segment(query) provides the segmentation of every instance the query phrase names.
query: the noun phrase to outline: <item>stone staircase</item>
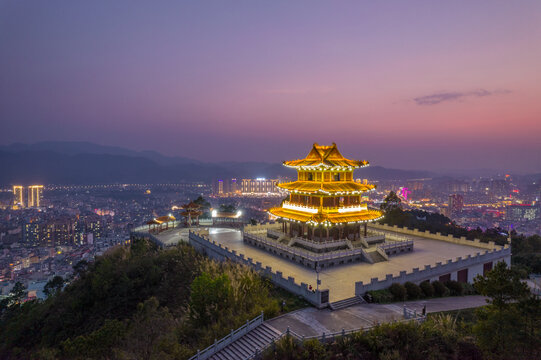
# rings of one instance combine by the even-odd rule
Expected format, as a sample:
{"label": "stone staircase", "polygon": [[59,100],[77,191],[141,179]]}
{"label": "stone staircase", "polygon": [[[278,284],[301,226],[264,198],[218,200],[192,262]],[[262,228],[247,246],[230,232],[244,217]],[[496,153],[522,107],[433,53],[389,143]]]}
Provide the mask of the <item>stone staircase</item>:
{"label": "stone staircase", "polygon": [[329,304],[330,309],[334,311],[335,310],[346,308],[350,306],[357,305],[357,304],[366,303],[366,302],[362,297],[358,296],[353,297],[337,301]]}
{"label": "stone staircase", "polygon": [[266,323],[262,323],[262,324],[250,331],[246,334],[212,355],[209,359],[216,360],[228,360],[249,359],[253,358],[256,353],[260,353],[266,347],[271,344],[273,340],[279,338],[282,334],[282,333]]}
{"label": "stone staircase", "polygon": [[384,258],[380,253],[374,250],[375,251],[372,251],[366,252],[367,256],[371,258],[372,262],[372,263],[376,263],[384,261],[386,261],[389,259]]}

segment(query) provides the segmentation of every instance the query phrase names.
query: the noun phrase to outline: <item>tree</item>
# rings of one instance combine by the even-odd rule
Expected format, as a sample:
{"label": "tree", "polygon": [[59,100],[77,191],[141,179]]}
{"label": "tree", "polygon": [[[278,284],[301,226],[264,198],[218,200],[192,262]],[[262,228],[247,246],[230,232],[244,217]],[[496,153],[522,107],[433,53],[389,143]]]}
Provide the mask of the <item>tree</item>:
{"label": "tree", "polygon": [[401,199],[397,196],[395,192],[391,191],[385,198],[382,203],[380,207],[380,209],[387,213],[397,209],[401,209]]}
{"label": "tree", "polygon": [[191,285],[190,306],[190,315],[196,324],[202,324],[215,323],[219,316],[220,309],[228,307],[231,300],[232,293],[232,289],[229,277],[225,274],[212,278],[209,273],[204,272],[193,280]]}
{"label": "tree", "polygon": [[26,294],[26,288],[21,282],[17,281],[14,286],[10,293],[10,296],[9,296],[11,304],[16,304],[22,302]]}
{"label": "tree", "polygon": [[44,288],[44,292],[47,297],[55,295],[57,293],[63,288],[64,284],[64,279],[60,276],[57,275],[47,282]]}
{"label": "tree", "polygon": [[515,357],[516,348],[520,343],[519,335],[522,321],[517,303],[526,300],[529,295],[529,290],[526,284],[521,281],[516,272],[508,268],[506,262],[498,262],[493,269],[485,277],[478,275],[474,281],[474,286],[480,294],[490,298],[486,301],[491,305],[478,309],[476,313],[479,320],[473,328],[474,333],[477,337],[479,344],[488,354],[488,358],[503,359]]}
{"label": "tree", "polygon": [[89,265],[88,261],[85,260],[81,260],[78,262],[73,266],[74,274],[75,277],[79,277],[85,274],[88,269]]}
{"label": "tree", "polygon": [[231,213],[236,212],[236,206],[233,204],[221,204],[220,207],[220,212],[224,212]]}
{"label": "tree", "polygon": [[491,271],[485,276],[478,275],[474,280],[474,286],[479,293],[490,298],[487,302],[495,306],[499,311],[503,311],[512,302],[521,300],[525,298],[529,295],[529,290],[527,285],[523,282],[521,280],[516,273],[509,268],[505,262],[502,261],[497,263]]}

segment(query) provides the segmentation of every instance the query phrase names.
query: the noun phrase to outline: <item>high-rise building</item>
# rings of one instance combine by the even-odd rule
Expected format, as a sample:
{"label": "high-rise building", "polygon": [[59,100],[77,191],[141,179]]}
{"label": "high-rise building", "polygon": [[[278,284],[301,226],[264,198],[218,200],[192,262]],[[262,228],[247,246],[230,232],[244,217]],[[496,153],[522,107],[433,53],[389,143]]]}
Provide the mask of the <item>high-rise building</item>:
{"label": "high-rise building", "polygon": [[237,193],[238,189],[237,180],[236,178],[232,178],[231,180],[230,187],[230,192],[233,193]]}
{"label": "high-rise building", "polygon": [[451,194],[453,195],[449,195],[448,206],[448,215],[450,216],[454,216],[460,214],[462,210],[463,206],[463,196],[459,194]]}
{"label": "high-rise building", "polygon": [[272,179],[259,178],[255,179],[243,179],[241,187],[243,194],[257,194],[278,193],[277,185],[279,181],[276,179]]}
{"label": "high-rise building", "polygon": [[519,204],[521,205],[513,205],[507,206],[506,211],[506,220],[511,221],[518,221],[533,220],[539,218],[541,215],[541,208],[538,206],[529,205],[525,205]]}
{"label": "high-rise building", "polygon": [[24,187],[19,185],[14,185],[13,188],[13,206],[19,207],[20,208],[24,208],[25,206],[23,193],[24,189]]}
{"label": "high-rise building", "polygon": [[28,207],[40,207],[40,206],[42,202],[42,195],[44,186],[42,185],[33,185],[28,187]]}

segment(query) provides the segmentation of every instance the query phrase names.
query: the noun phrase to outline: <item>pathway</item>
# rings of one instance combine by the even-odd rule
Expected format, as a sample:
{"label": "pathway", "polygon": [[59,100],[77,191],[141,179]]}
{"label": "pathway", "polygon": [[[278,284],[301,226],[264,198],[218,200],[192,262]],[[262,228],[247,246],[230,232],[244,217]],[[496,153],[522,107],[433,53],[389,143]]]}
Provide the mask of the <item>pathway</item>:
{"label": "pathway", "polygon": [[410,301],[402,303],[384,304],[361,304],[334,311],[328,309],[318,310],[314,308],[307,308],[292,312],[267,321],[268,324],[282,332],[286,331],[288,327],[297,334],[304,336],[313,336],[340,331],[368,327],[372,326],[377,323],[387,322],[403,319],[403,305],[405,304],[409,309],[416,310],[420,313],[425,304],[428,313],[478,307],[487,304],[484,296],[465,296],[463,297],[454,297],[438,298],[421,301]]}

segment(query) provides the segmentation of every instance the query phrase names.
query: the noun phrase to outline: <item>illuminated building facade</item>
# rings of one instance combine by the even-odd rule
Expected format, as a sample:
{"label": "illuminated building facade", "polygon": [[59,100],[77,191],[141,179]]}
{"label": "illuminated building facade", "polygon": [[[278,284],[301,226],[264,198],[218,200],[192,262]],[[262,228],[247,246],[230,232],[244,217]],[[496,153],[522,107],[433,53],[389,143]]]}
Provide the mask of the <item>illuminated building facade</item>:
{"label": "illuminated building facade", "polygon": [[270,193],[274,194],[279,192],[277,186],[279,182],[277,179],[272,179],[258,178],[256,179],[243,179],[241,186],[243,194],[266,194]]}
{"label": "illuminated building facade", "polygon": [[284,166],[296,168],[298,175],[297,181],[283,183],[276,185],[289,193],[288,199],[283,201],[281,206],[269,209],[269,214],[283,220],[283,231],[292,236],[299,236],[314,240],[327,241],[333,239],[342,239],[346,238],[355,239],[361,236],[361,226],[364,225],[364,236],[366,236],[366,224],[377,220],[383,217],[382,211],[368,209],[367,204],[362,202],[362,194],[375,189],[375,185],[355,182],[353,178],[353,170],[370,165],[367,161],[351,160],[343,157],[334,143],[329,146],[322,146],[315,143],[306,158],[284,162]]}
{"label": "illuminated building facade", "polygon": [[450,216],[454,216],[459,214],[462,212],[463,204],[463,196],[459,194],[451,194],[453,195],[449,195],[448,204],[448,215]]}
{"label": "illuminated building facade", "polygon": [[537,219],[541,217],[541,210],[539,206],[529,205],[525,205],[519,204],[521,205],[513,205],[507,206],[506,211],[506,220],[511,221],[524,221],[533,220]]}
{"label": "illuminated building facade", "polygon": [[39,207],[41,206],[43,190],[43,185],[33,185],[28,187],[28,207]]}
{"label": "illuminated building facade", "polygon": [[14,207],[23,208],[25,207],[24,197],[23,195],[24,187],[19,185],[15,185],[14,187],[13,185],[13,205]]}

